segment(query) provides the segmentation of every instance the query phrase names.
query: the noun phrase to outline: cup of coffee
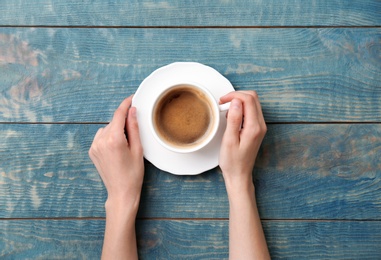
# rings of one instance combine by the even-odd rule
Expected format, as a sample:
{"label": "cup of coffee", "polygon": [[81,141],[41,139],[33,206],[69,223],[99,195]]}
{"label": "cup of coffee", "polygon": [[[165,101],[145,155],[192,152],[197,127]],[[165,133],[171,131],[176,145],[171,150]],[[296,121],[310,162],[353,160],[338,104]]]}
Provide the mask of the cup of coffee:
{"label": "cup of coffee", "polygon": [[163,89],[156,99],[151,109],[150,121],[150,125],[153,135],[160,144],[169,150],[179,153],[187,153],[194,152],[201,149],[211,142],[217,132],[220,121],[220,112],[228,109],[227,105],[219,105],[214,96],[204,87],[199,84],[188,82],[184,82]]}

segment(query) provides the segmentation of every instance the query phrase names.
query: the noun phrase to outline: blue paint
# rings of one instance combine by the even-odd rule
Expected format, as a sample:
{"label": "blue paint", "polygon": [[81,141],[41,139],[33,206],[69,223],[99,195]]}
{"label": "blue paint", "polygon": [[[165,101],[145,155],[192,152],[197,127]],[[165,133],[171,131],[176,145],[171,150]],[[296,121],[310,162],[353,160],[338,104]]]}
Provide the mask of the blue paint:
{"label": "blue paint", "polygon": [[105,1],[101,0],[77,2],[73,1],[45,0],[33,2],[22,0],[7,1],[0,6],[1,17],[0,24],[7,25],[29,25],[34,26],[38,25],[63,26],[314,26],[318,25],[325,26],[379,26],[381,22],[380,14],[381,3],[376,0],[349,1],[341,0],[336,1],[324,0],[318,0],[307,4],[302,0],[285,0],[281,2],[274,0],[241,1],[235,0],[223,1],[217,0],[199,1],[195,3],[184,0],[176,1],[141,1],[137,0],[127,1]]}
{"label": "blue paint", "polygon": [[[118,29],[0,29],[0,34],[6,35],[3,45],[15,45],[14,51],[7,52],[5,56],[10,61],[27,54],[26,58],[20,59],[17,64],[7,63],[2,69],[5,81],[0,87],[4,97],[11,102],[3,105],[8,113],[0,114],[0,120],[7,122],[107,122],[111,117],[114,110],[125,97],[135,92],[141,81],[157,68],[175,61],[196,61],[210,65],[226,76],[238,90],[254,89],[258,92],[261,99],[266,122],[380,122],[381,80],[380,57],[377,53],[381,43],[381,31],[377,29],[298,29]],[[21,93],[23,100],[15,106],[12,102],[19,97],[14,94],[14,84],[18,84],[17,88],[24,88]],[[213,52],[210,51],[210,43],[215,43]],[[70,102],[82,104],[74,107]],[[29,92],[33,92],[33,98],[30,97]],[[8,73],[12,75],[8,80]]]}
{"label": "blue paint", "polygon": [[[263,143],[253,172],[257,201],[272,259],[380,259],[381,173],[381,128],[381,55],[381,2],[377,0],[349,1],[318,0],[307,2],[302,0],[228,1],[213,0],[194,3],[187,1],[72,1],[44,0],[36,1],[14,0],[1,2],[0,11],[0,259],[58,258],[63,259],[96,259],[100,257],[104,228],[104,205],[106,191],[87,153],[96,130],[110,120],[115,109],[125,97],[135,92],[141,81],[157,68],[176,61],[196,61],[214,67],[231,81],[237,90],[253,89],[258,92],[269,131]],[[228,257],[228,203],[221,171],[217,168],[197,176],[176,176],[163,172],[147,162],[137,226],[139,254],[141,259],[219,259]]]}

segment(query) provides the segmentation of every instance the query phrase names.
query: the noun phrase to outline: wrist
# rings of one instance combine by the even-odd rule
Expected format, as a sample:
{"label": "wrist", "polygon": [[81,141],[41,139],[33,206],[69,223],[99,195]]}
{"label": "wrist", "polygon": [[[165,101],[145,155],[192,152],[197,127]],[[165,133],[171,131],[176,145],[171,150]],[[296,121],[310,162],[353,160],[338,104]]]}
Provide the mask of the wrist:
{"label": "wrist", "polygon": [[254,185],[248,185],[248,187],[234,188],[227,189],[227,193],[228,195],[229,201],[237,200],[254,199],[255,197],[255,190]]}
{"label": "wrist", "polygon": [[228,193],[233,192],[244,191],[249,192],[253,191],[254,187],[252,175],[252,172],[232,172],[228,173],[223,171],[223,175],[226,188]]}
{"label": "wrist", "polygon": [[139,206],[140,196],[137,196],[139,197],[133,199],[129,198],[127,199],[108,197],[108,198],[105,203],[105,208],[107,217],[108,216],[119,216],[125,218],[135,218],[137,214]]}
{"label": "wrist", "polygon": [[254,199],[255,197],[255,188],[251,178],[248,178],[248,180],[235,180],[225,181],[226,188],[229,200],[230,201],[235,200],[239,200]]}
{"label": "wrist", "polygon": [[126,203],[126,200],[117,200],[110,196],[105,203],[106,215],[106,220],[104,242],[102,252],[102,259],[124,259],[137,258],[136,237],[135,225],[137,212],[137,207],[132,204]]}

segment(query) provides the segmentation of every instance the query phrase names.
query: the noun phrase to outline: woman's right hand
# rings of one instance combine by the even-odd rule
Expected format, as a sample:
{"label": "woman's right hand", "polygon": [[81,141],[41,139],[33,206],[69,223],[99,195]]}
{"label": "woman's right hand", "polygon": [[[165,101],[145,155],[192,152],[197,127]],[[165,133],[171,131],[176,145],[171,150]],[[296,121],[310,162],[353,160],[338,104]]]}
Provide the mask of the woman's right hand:
{"label": "woman's right hand", "polygon": [[228,192],[231,189],[246,187],[253,184],[252,177],[252,172],[257,154],[267,130],[258,96],[255,91],[238,91],[231,92],[220,98],[220,104],[231,102],[227,117],[227,126],[223,138],[220,153],[219,164],[222,171]]}

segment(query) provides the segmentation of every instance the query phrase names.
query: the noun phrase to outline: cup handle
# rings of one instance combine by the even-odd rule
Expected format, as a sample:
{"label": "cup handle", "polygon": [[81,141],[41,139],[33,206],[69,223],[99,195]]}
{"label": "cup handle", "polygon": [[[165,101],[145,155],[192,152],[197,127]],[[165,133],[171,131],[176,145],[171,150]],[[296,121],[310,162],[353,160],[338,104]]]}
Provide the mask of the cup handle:
{"label": "cup handle", "polygon": [[230,106],[231,102],[226,103],[221,105],[219,105],[219,108],[220,112],[228,111]]}

